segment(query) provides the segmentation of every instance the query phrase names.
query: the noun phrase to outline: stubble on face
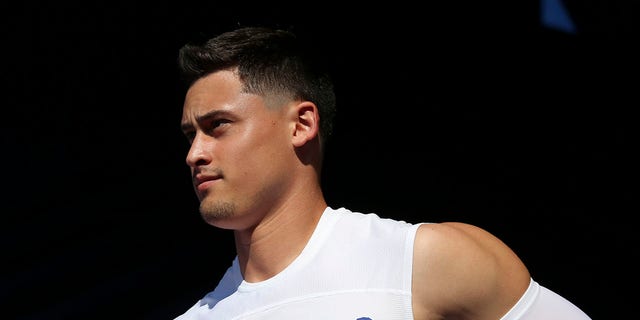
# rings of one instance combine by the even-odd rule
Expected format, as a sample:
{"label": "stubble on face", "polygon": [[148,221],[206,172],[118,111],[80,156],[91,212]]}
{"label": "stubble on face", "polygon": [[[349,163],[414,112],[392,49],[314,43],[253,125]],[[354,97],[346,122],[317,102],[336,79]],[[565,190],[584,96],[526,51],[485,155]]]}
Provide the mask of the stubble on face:
{"label": "stubble on face", "polygon": [[234,216],[235,210],[235,204],[228,202],[212,202],[202,201],[200,204],[199,210],[203,219],[208,223],[214,225],[218,221],[230,218]]}

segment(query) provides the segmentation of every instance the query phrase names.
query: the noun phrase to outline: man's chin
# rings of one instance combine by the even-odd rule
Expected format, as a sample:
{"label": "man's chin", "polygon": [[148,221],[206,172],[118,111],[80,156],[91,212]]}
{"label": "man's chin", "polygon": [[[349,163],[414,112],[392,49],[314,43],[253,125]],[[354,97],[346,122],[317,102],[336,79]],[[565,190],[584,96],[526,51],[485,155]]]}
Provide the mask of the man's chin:
{"label": "man's chin", "polygon": [[226,202],[210,201],[206,201],[206,199],[200,203],[200,212],[204,220],[211,224],[215,223],[222,220],[227,220],[235,215],[235,206],[231,203]]}

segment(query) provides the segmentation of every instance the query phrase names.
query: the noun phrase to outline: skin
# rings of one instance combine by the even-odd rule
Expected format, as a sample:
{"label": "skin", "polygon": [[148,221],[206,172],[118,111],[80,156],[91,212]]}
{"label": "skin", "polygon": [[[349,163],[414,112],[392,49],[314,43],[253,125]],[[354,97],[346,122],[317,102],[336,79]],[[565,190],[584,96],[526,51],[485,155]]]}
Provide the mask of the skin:
{"label": "skin", "polygon": [[[234,230],[235,242],[242,273],[246,281],[255,282],[270,278],[286,267],[299,254],[310,237],[322,213],[327,206],[319,185],[319,164],[307,159],[318,159],[319,147],[319,112],[313,103],[301,101],[280,101],[242,92],[240,82],[233,71],[219,71],[196,81],[187,92],[183,108],[182,127],[191,144],[186,161],[191,168],[196,193],[200,201],[200,211],[205,221],[214,226]],[[201,183],[198,178],[215,179]],[[266,105],[266,100],[278,105]]]}
{"label": "skin", "polygon": [[412,304],[415,319],[461,319],[492,320],[499,319],[518,301],[529,285],[530,275],[526,267],[513,251],[497,238],[481,228],[468,224],[453,222],[420,225],[414,246],[414,254],[412,288]]}
{"label": "skin", "polygon": [[[234,70],[222,70],[201,78],[192,85],[185,96],[181,126],[191,145],[186,159],[194,179],[194,189],[200,201],[200,212],[206,222],[216,227],[233,230],[240,267],[245,280],[249,282],[263,281],[281,272],[301,253],[327,205],[320,187],[321,150],[319,140],[319,111],[313,102],[280,99],[245,93]],[[498,319],[508,311],[525,291],[529,283],[529,273],[518,257],[501,241],[482,229],[463,223],[442,223],[420,225],[415,241],[412,286],[412,302],[415,319]]]}

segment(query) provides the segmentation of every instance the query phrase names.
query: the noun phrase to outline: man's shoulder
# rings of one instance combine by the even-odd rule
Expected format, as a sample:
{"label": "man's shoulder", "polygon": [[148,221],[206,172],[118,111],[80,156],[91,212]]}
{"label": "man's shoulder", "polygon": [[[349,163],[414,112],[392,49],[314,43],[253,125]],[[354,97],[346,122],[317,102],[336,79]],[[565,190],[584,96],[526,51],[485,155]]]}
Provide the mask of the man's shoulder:
{"label": "man's shoulder", "polygon": [[461,222],[441,222],[439,223],[429,223],[421,224],[416,233],[415,249],[417,255],[435,255],[439,258],[449,258],[453,260],[458,260],[462,258],[475,257],[483,254],[487,258],[493,258],[505,255],[513,255],[511,249],[497,237],[488,231],[475,225]]}
{"label": "man's shoulder", "polygon": [[[433,309],[434,305],[451,307],[463,302],[470,306],[487,304],[487,309],[491,304],[508,303],[517,300],[529,283],[530,276],[524,264],[508,246],[490,232],[472,224],[457,222],[445,222],[420,225],[416,233],[413,268],[414,295],[417,301],[424,302],[426,309]],[[486,300],[490,296],[496,297],[495,301]],[[447,309],[440,310],[444,313],[451,311]],[[423,286],[427,282],[430,286]]]}

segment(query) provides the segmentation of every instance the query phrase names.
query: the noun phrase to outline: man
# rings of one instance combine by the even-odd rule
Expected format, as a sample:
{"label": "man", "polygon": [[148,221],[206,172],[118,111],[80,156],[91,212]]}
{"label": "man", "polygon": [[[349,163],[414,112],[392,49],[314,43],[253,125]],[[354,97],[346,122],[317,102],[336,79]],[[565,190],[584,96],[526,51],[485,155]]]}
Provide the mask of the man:
{"label": "man", "polygon": [[246,27],[219,35],[202,45],[186,45],[180,50],[179,63],[188,88],[184,101],[181,126],[191,144],[186,161],[190,168],[203,219],[213,226],[234,231],[237,256],[215,289],[175,319],[350,319],[354,320],[423,319],[472,319],[476,320],[539,319],[581,320],[590,318],[572,303],[534,281],[523,263],[509,247],[485,230],[465,223],[427,223],[413,224],[327,206],[320,183],[325,144],[330,135],[335,106],[335,96],[330,78],[324,70],[321,59],[315,59],[312,51],[288,31]]}

